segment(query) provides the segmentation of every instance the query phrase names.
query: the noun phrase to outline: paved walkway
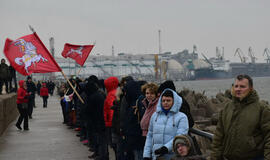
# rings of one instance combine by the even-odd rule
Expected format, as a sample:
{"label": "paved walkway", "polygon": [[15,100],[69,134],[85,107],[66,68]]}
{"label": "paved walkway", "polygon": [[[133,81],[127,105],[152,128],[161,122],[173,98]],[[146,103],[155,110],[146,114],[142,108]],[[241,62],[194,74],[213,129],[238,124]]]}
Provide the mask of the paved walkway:
{"label": "paved walkway", "polygon": [[19,131],[15,126],[15,121],[11,124],[5,132],[0,138],[0,160],[87,160],[89,155],[91,155],[87,147],[82,144],[79,140],[79,137],[76,137],[76,132],[70,129],[65,125],[62,124],[62,115],[60,107],[59,100],[57,96],[49,97],[48,102],[48,108],[42,108],[42,102],[41,98],[37,96],[36,101],[37,108],[34,108],[33,115],[33,119],[30,119],[29,124],[30,131]]}

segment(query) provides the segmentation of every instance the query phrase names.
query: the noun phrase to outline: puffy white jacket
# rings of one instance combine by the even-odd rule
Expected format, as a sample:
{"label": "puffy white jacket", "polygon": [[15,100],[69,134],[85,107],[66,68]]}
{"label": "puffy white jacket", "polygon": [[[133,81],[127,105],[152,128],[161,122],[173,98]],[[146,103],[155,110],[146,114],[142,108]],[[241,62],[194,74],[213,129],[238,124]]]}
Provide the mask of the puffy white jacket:
{"label": "puffy white jacket", "polygon": [[[145,143],[143,157],[150,157],[155,160],[156,159],[156,155],[154,153],[155,150],[158,149],[163,146],[167,147],[169,152],[165,157],[166,159],[173,155],[172,150],[173,144],[173,140],[175,136],[180,135],[187,134],[189,128],[187,116],[183,113],[178,111],[180,108],[182,104],[182,97],[178,96],[176,92],[170,89],[164,90],[159,99],[159,100],[156,111],[152,116],[151,118],[149,127],[146,141]],[[162,111],[162,107],[161,98],[165,90],[171,90],[173,93],[174,99],[174,103],[169,112],[167,115]]]}

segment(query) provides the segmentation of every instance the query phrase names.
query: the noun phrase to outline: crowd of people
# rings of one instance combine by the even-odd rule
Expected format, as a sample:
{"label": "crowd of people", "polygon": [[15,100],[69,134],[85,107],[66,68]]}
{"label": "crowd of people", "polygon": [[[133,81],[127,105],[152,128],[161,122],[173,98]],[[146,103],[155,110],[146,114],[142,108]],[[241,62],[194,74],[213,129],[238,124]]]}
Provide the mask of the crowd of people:
{"label": "crowd of people", "polygon": [[[71,129],[75,129],[80,140],[87,146],[92,154],[88,158],[98,160],[108,160],[113,156],[118,160],[205,160],[207,156],[201,154],[200,149],[194,137],[188,130],[193,127],[194,123],[190,110],[190,106],[181,93],[177,92],[173,81],[168,80],[159,85],[151,82],[141,81],[136,81],[130,76],[124,77],[120,80],[116,77],[110,77],[104,80],[100,79],[94,75],[92,75],[84,80],[77,78],[71,78],[69,83],[62,83],[58,89],[63,117],[63,124],[66,124]],[[269,105],[260,101],[257,93],[253,86],[253,79],[247,75],[239,75],[235,79],[230,92],[232,99],[225,104],[223,109],[220,113],[218,122],[212,143],[211,152],[208,158],[212,160],[255,160],[270,159],[270,109]],[[31,77],[27,77],[27,82],[23,81],[19,82],[20,87],[18,90],[17,103],[20,116],[16,124],[17,128],[22,129],[21,124],[24,119],[24,130],[29,130],[27,120],[31,117],[34,95]],[[39,92],[43,99],[43,107],[47,107],[47,102],[49,90],[45,82]],[[110,155],[108,148],[113,148],[114,155]]]}
{"label": "crowd of people", "polygon": [[[181,96],[181,93],[177,93],[173,81],[168,80],[158,86],[157,84],[144,81],[136,81],[130,76],[124,77],[119,81],[117,77],[110,77],[104,80],[96,78],[95,74],[83,81],[78,78],[74,79],[70,79],[70,81],[83,100],[81,101],[68,83],[63,83],[59,89],[59,94],[61,98],[60,102],[63,114],[63,123],[78,131],[78,135],[81,141],[89,147],[89,151],[93,153],[89,158],[100,160],[107,160],[113,155],[109,155],[108,147],[113,148],[115,160],[137,160],[160,159],[170,159],[174,156],[173,149],[173,141],[176,136],[181,135],[190,136],[188,127],[192,127],[194,123],[191,115],[189,106],[185,99]],[[188,138],[189,142],[180,144],[187,145],[190,151],[193,147],[193,152],[182,157],[195,156],[205,159],[202,155],[197,154],[198,148],[193,145],[193,140]]]}

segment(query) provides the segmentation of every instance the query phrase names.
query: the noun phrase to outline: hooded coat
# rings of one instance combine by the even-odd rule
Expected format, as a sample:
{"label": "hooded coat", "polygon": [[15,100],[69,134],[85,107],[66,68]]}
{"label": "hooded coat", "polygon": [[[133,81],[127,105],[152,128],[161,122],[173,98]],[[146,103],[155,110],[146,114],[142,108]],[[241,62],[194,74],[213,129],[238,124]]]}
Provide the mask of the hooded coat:
{"label": "hooded coat", "polygon": [[215,133],[213,138],[212,147],[211,159],[216,160],[222,159],[225,157],[228,159],[247,160],[252,159],[256,157],[264,156],[264,159],[270,159],[270,110],[269,106],[259,101],[259,98],[256,91],[252,90],[242,101],[234,96],[233,95],[233,99],[226,104],[224,108],[220,113],[218,122]]}
{"label": "hooded coat", "polygon": [[[146,157],[151,158],[154,160],[156,159],[156,155],[153,152],[163,146],[167,148],[169,153],[165,155],[164,154],[165,159],[169,159],[172,155],[173,154],[172,152],[173,140],[175,136],[180,135],[187,134],[188,132],[189,126],[187,117],[184,113],[180,112],[179,111],[180,108],[182,104],[182,99],[181,97],[177,95],[177,93],[170,89],[165,89],[161,95],[159,99],[156,111],[152,116],[151,118],[147,136],[144,149],[143,157]],[[173,97],[174,101],[173,105],[169,111],[167,115],[162,111],[162,105],[161,101],[163,93],[167,90],[169,90],[173,92]]]}
{"label": "hooded coat", "polygon": [[19,86],[20,86],[17,92],[17,101],[16,102],[17,104],[28,103],[28,97],[29,95],[26,89],[23,88],[23,86],[24,80],[20,80],[19,82]]}
{"label": "hooded coat", "polygon": [[99,133],[105,131],[104,113],[104,109],[103,111],[105,97],[101,91],[99,89],[96,83],[92,81],[88,81],[85,88],[82,93],[82,95],[83,99],[87,99],[85,104],[82,107],[82,118],[87,120],[88,124],[88,127],[94,130],[94,132],[98,132]]}
{"label": "hooded coat", "polygon": [[[174,138],[173,145],[173,152],[175,153],[173,157],[172,156],[171,160],[204,160],[206,159],[202,156],[197,154],[199,153],[196,152],[195,146],[191,137],[187,135],[179,135],[181,136],[177,136]],[[178,153],[177,148],[177,147],[179,140],[184,140],[189,148],[188,154],[187,155],[183,157]]]}
{"label": "hooded coat", "polygon": [[123,121],[122,120],[121,132],[125,138],[124,142],[125,144],[125,148],[128,150],[140,149],[142,150],[144,145],[144,141],[142,135],[141,137],[142,133],[140,126],[137,115],[135,115],[135,112],[136,102],[139,97],[142,93],[141,92],[139,83],[135,81],[131,80],[126,84],[125,89],[124,87],[125,93],[126,105],[121,107],[124,107],[125,111],[125,115],[121,115],[124,117],[121,117]]}
{"label": "hooded coat", "polygon": [[113,105],[113,103],[116,98],[116,93],[119,81],[118,83],[118,81],[117,77],[108,77],[104,82],[105,87],[107,91],[107,95],[105,100],[104,103],[104,118],[106,127],[112,127],[113,110],[111,108]]}

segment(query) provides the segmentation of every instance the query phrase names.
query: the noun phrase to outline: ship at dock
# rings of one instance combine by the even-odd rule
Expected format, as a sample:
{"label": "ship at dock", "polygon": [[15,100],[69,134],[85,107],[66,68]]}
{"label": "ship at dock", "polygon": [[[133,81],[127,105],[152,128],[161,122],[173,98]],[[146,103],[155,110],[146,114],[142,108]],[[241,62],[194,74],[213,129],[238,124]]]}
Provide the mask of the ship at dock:
{"label": "ship at dock", "polygon": [[198,53],[196,53],[197,49],[196,50],[196,46],[193,47],[193,51],[194,52],[190,53],[185,52],[179,53],[174,58],[180,62],[186,69],[186,75],[188,75],[182,79],[185,80],[201,80],[216,79],[220,79],[231,78],[230,61],[225,59],[224,56],[224,48],[221,54],[221,52],[217,47],[216,50],[216,57],[207,58],[203,53],[201,53],[204,59],[199,59],[198,57]]}
{"label": "ship at dock", "polygon": [[[218,79],[222,79],[231,78],[230,61],[225,59],[224,56],[224,48],[221,54],[220,50],[219,50],[217,46],[216,48],[216,57],[207,58],[202,52],[202,54],[204,62],[206,67],[204,67],[196,68],[194,71],[194,79],[199,80]],[[203,61],[201,60],[197,60],[201,63],[203,63]],[[196,65],[196,62],[195,63]]]}

